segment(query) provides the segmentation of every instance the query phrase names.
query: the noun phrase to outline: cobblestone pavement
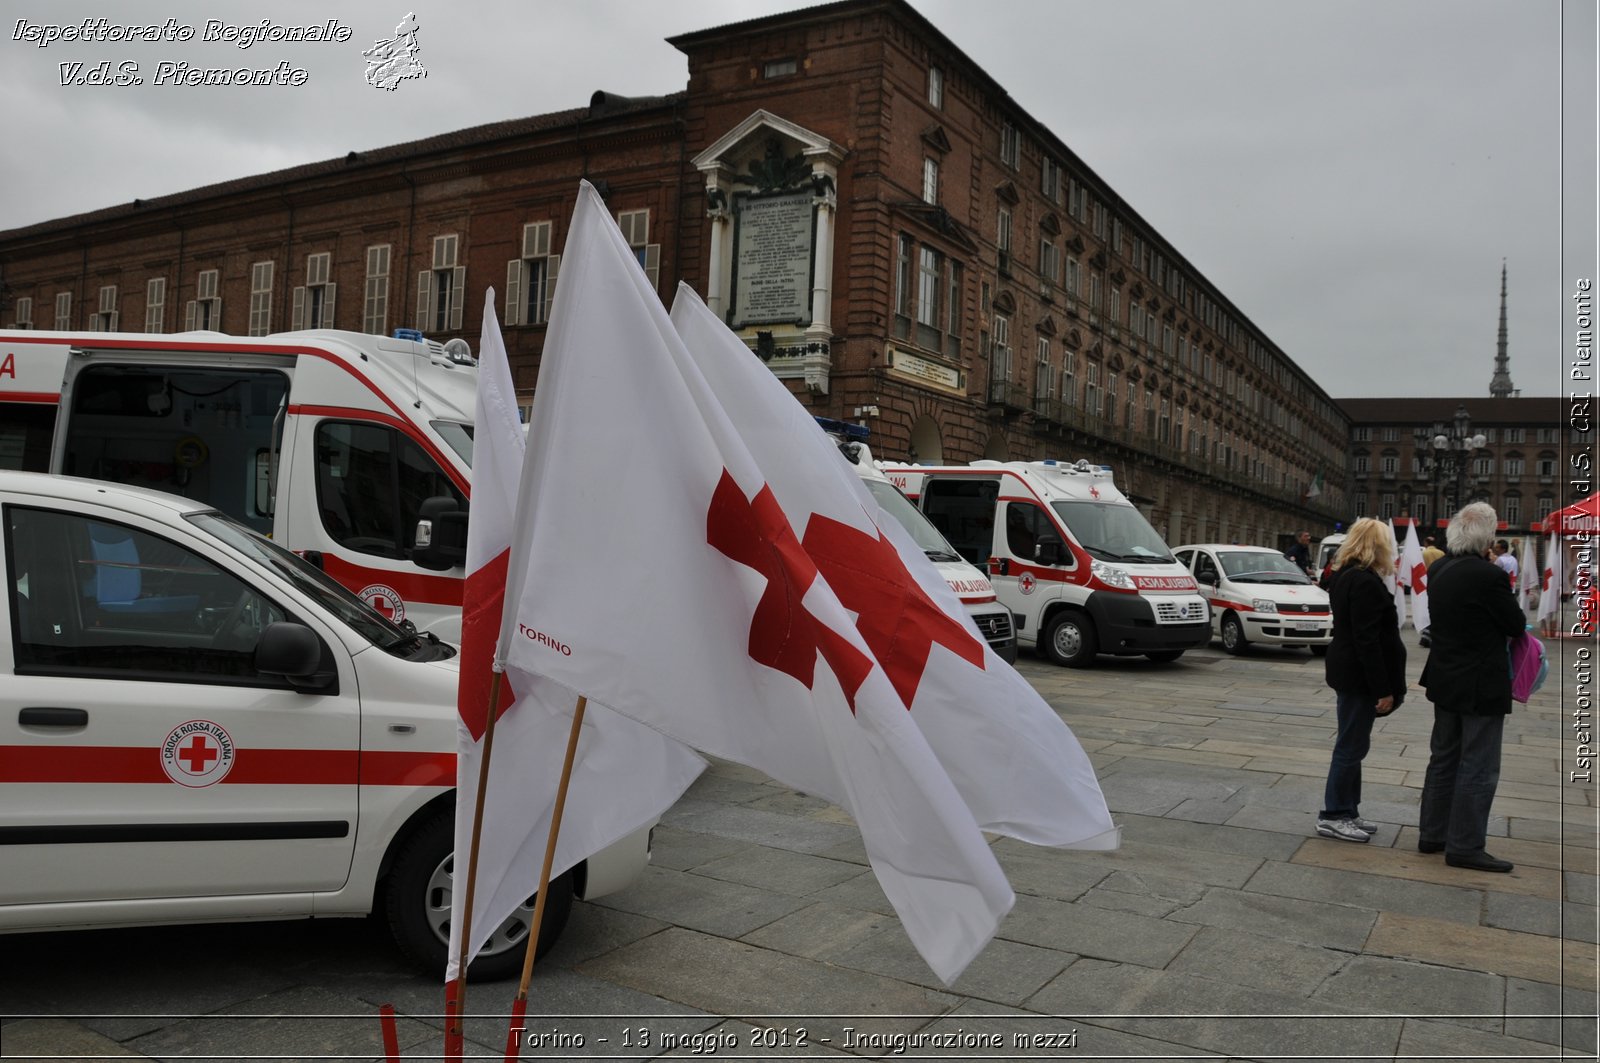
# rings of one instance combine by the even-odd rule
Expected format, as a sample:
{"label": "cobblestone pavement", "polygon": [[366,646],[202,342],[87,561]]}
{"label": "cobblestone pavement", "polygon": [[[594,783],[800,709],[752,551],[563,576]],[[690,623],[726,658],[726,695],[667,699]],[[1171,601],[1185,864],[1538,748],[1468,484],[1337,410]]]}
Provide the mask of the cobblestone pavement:
{"label": "cobblestone pavement", "polygon": [[[1171,665],[1104,659],[1092,670],[1062,670],[1026,656],[1019,666],[1090,750],[1125,841],[1116,853],[1070,853],[994,841],[1018,898],[998,937],[954,987],[942,987],[913,952],[867,867],[855,827],[838,810],[734,764],[715,765],[664,818],[646,877],[626,892],[575,908],[566,936],[535,974],[526,1058],[833,1057],[1060,1058],[1554,1058],[1596,1058],[1596,785],[1568,780],[1580,754],[1570,719],[1578,700],[1577,643],[1557,643],[1549,685],[1509,719],[1489,851],[1518,865],[1508,876],[1461,870],[1416,850],[1416,819],[1432,711],[1420,690],[1377,727],[1365,770],[1362,815],[1382,825],[1370,844],[1354,845],[1313,836],[1334,721],[1320,661],[1300,651],[1259,648],[1241,658],[1200,650]],[[438,1057],[442,988],[400,967],[379,926],[357,920],[5,937],[0,985],[0,1055],[11,1058],[382,1058],[377,1005],[395,1004],[405,1059]],[[474,1055],[499,1059],[514,982],[470,986],[468,1033]],[[1424,655],[1412,642],[1410,676],[1419,674]]]}

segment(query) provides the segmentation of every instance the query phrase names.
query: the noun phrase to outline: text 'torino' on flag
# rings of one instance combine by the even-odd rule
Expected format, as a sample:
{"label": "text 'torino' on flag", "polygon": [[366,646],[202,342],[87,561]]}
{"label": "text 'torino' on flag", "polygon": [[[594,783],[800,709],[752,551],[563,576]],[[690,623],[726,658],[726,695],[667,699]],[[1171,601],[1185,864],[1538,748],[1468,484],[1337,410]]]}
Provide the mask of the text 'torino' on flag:
{"label": "text 'torino' on flag", "polygon": [[[835,801],[855,818],[876,877],[913,943],[939,977],[950,983],[990,939],[1015,899],[978,824],[847,610],[801,545],[797,527],[681,339],[598,194],[585,182],[570,229],[542,360],[518,501],[499,653],[510,675],[541,675],[690,746],[756,768],[786,785]],[[730,547],[724,522],[739,513],[756,514],[743,524],[744,546]]]}

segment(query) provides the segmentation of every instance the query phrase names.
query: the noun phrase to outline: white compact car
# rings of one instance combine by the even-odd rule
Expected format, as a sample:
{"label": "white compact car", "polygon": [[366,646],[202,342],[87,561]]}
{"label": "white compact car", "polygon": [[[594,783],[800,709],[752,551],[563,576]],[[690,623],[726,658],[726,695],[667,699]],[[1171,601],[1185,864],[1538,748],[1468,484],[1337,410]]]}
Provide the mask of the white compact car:
{"label": "white compact car", "polygon": [[1324,655],[1332,638],[1332,620],[1328,595],[1312,583],[1296,564],[1279,551],[1261,547],[1220,544],[1190,544],[1173,550],[1178,562],[1191,571],[1211,606],[1213,632],[1230,653],[1241,654],[1253,643],[1309,648],[1314,655]]}
{"label": "white compact car", "polygon": [[[0,933],[97,927],[384,914],[400,949],[433,976],[444,972],[452,885],[458,659],[451,645],[392,623],[314,566],[210,507],[171,495],[74,478],[0,470],[0,891]],[[602,851],[552,882],[539,942],[543,950],[560,935],[572,898],[614,892],[637,878],[648,860],[648,829]],[[532,913],[532,899],[497,931],[471,970],[475,978],[499,978],[520,970]]]}

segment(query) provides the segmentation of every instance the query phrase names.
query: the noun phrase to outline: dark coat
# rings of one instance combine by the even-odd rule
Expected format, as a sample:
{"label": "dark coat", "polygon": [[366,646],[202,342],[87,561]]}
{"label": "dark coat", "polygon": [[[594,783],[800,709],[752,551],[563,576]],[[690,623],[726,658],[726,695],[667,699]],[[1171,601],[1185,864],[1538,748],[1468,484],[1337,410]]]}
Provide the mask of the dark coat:
{"label": "dark coat", "polygon": [[1526,618],[1510,587],[1504,571],[1490,561],[1471,555],[1448,555],[1432,564],[1427,575],[1431,623],[1429,656],[1420,681],[1437,709],[1471,715],[1505,715],[1511,712],[1511,685],[1507,638],[1525,631]]}
{"label": "dark coat", "polygon": [[1403,701],[1406,687],[1405,676],[1406,651],[1398,630],[1398,617],[1393,595],[1379,576],[1365,568],[1347,568],[1335,574],[1330,592],[1333,627],[1332,639],[1325,661],[1326,683],[1338,692],[1363,694],[1376,700],[1393,695],[1396,708]]}

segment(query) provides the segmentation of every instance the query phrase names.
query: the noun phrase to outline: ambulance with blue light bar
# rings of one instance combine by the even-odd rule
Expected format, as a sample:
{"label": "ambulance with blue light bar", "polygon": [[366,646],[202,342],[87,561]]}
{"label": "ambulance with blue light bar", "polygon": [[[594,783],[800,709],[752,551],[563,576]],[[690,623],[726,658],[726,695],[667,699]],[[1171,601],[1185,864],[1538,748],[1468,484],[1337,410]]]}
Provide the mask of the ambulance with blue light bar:
{"label": "ambulance with blue light bar", "polygon": [[[325,329],[247,338],[200,331],[179,334],[77,333],[0,330],[0,469],[55,472],[170,492],[213,506],[310,560],[389,619],[437,634],[448,642],[458,640],[477,369],[464,340],[432,343],[413,330],[398,330],[393,338]],[[420,518],[439,531],[439,540],[418,551],[414,540]]]}
{"label": "ambulance with blue light bar", "polygon": [[1010,611],[1000,604],[991,581],[960,556],[920,511],[887,477],[873,458],[866,442],[870,430],[864,426],[817,416],[816,421],[838,443],[840,451],[882,508],[901,525],[921,549],[960,600],[983,638],[1003,660],[1013,664],[1018,656]]}
{"label": "ambulance with blue light bar", "polygon": [[1057,663],[1078,668],[1090,664],[1098,654],[1143,655],[1159,663],[1177,660],[1186,650],[1206,645],[1211,637],[1210,609],[1191,573],[1177,562],[1168,546],[1114,483],[1111,469],[1081,460],[1075,463],[978,461],[964,466],[885,465],[883,471],[891,483],[903,490],[964,558],[986,569],[1000,602],[1012,612],[1017,640]]}

